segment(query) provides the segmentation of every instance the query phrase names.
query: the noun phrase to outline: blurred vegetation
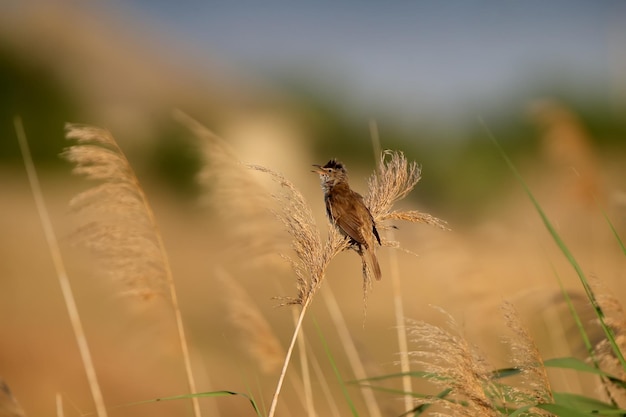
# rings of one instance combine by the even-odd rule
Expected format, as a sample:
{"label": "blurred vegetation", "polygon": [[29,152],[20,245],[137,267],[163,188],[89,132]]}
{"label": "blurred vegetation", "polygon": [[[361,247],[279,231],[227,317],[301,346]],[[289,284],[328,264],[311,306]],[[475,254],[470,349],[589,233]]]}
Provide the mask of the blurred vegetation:
{"label": "blurred vegetation", "polygon": [[[438,130],[432,126],[398,128],[390,118],[377,119],[383,148],[403,150],[408,158],[422,164],[423,180],[411,197],[420,204],[431,208],[443,217],[453,211],[458,221],[469,220],[505,190],[512,180],[488,139],[483,126],[475,118],[457,129]],[[66,121],[90,122],[74,95],[66,89],[49,69],[27,60],[0,44],[0,84],[4,87],[0,99],[0,136],[0,165],[20,165],[21,161],[12,122],[13,116],[19,114],[23,119],[35,160],[41,168],[55,168],[62,165],[57,155],[65,145],[63,127]],[[486,123],[513,160],[528,159],[537,153],[541,131],[529,118],[528,107],[535,99],[547,97],[562,103],[578,117],[598,150],[626,147],[626,123],[612,108],[609,87],[592,87],[557,79],[535,82],[533,87],[511,91],[498,108],[482,114]],[[351,166],[372,166],[373,158],[368,121],[349,115],[336,98],[337,92],[322,91],[304,79],[284,79],[281,85],[299,109],[297,120],[312,139],[315,162],[336,156]],[[182,197],[194,197],[198,191],[193,179],[200,167],[200,159],[193,144],[187,142],[188,134],[173,122],[159,122],[157,133],[142,158],[143,169]]]}
{"label": "blurred vegetation", "polygon": [[61,85],[59,81],[49,69],[24,59],[0,43],[0,85],[2,89],[0,100],[0,164],[22,164],[12,119],[18,114],[23,119],[26,132],[32,144],[33,159],[41,166],[61,166],[61,161],[56,157],[64,146],[64,124],[71,120],[80,120],[79,105]]}
{"label": "blurred vegetation", "polygon": [[[447,218],[453,214],[456,221],[469,221],[479,214],[514,184],[514,180],[499,157],[485,130],[486,125],[514,161],[532,161],[537,169],[541,169],[543,162],[540,156],[542,130],[531,118],[531,105],[538,100],[548,99],[562,105],[576,116],[588,135],[594,150],[600,154],[615,151],[626,152],[626,123],[612,107],[610,90],[601,83],[582,84],[553,77],[539,79],[526,88],[511,91],[503,96],[503,102],[488,106],[486,111],[466,121],[464,125],[451,130],[428,127],[414,127],[409,130],[395,129],[392,120],[377,120],[383,149],[401,149],[410,160],[416,160],[422,167],[423,177],[417,189],[409,197]],[[316,139],[315,150],[317,160],[340,155],[349,165],[362,164],[370,167],[373,159],[367,120],[354,120],[347,116],[333,98],[299,85],[294,90],[307,110],[305,123]],[[485,126],[478,119],[479,115],[484,121]]]}
{"label": "blurred vegetation", "polygon": [[180,124],[172,122],[164,123],[161,129],[157,129],[159,135],[154,141],[153,147],[148,157],[149,169],[157,181],[161,182],[177,195],[183,198],[195,198],[201,190],[195,177],[202,167],[202,159],[199,154],[197,144],[191,143],[189,133]]}

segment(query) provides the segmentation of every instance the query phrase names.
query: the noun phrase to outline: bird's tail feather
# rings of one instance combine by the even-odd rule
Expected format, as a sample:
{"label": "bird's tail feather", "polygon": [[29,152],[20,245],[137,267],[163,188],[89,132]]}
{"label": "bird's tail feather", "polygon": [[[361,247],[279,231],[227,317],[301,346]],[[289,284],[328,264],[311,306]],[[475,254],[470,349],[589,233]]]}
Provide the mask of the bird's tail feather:
{"label": "bird's tail feather", "polygon": [[365,251],[366,261],[370,268],[370,270],[373,274],[376,280],[381,280],[382,276],[381,270],[376,256],[374,248],[370,246],[370,247],[366,248]]}

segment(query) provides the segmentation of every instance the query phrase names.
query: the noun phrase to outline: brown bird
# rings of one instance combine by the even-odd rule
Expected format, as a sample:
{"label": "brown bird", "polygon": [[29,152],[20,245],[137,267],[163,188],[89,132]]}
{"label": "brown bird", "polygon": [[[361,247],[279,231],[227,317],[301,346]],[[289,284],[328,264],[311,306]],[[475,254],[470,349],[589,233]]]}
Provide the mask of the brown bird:
{"label": "brown bird", "polygon": [[342,163],[332,159],[325,166],[312,165],[318,169],[311,171],[319,174],[324,195],[327,214],[330,220],[343,234],[351,239],[351,243],[357,246],[357,251],[365,261],[377,280],[381,280],[381,270],[375,254],[375,240],[380,245],[381,241],[373,218],[361,195],[350,188],[346,169]]}

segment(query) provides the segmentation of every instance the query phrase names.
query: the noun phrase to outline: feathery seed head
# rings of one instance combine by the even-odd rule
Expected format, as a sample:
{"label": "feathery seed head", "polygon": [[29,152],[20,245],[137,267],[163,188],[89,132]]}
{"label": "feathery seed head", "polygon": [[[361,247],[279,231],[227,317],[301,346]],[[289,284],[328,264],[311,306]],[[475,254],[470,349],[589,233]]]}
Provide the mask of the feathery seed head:
{"label": "feathery seed head", "polygon": [[65,136],[78,142],[65,149],[61,156],[75,165],[73,173],[84,176],[88,179],[102,181],[102,183],[79,194],[70,201],[70,209],[79,219],[81,223],[72,236],[75,240],[93,251],[103,263],[101,270],[105,271],[113,279],[122,283],[125,288],[122,293],[137,296],[141,299],[149,299],[166,294],[167,275],[169,270],[168,261],[162,247],[160,235],[151,210],[144,193],[127,159],[110,132],[96,127],[73,124],[67,124]]}
{"label": "feathery seed head", "polygon": [[[279,202],[281,209],[278,216],[292,237],[292,246],[295,251],[297,259],[289,259],[297,276],[298,297],[291,299],[287,299],[287,303],[303,304],[311,299],[323,281],[328,264],[338,253],[351,247],[349,239],[337,231],[335,227],[328,227],[328,239],[323,243],[309,207],[304,198],[294,185],[281,175],[265,167],[251,166],[255,170],[268,173],[274,181],[281,185],[284,193],[275,196]],[[380,171],[371,175],[369,182],[369,192],[365,200],[379,230],[385,229],[384,220],[402,220],[430,224],[446,229],[445,222],[427,214],[414,211],[392,211],[393,204],[407,196],[419,180],[420,172],[416,163],[408,163],[402,152],[386,151],[381,156]],[[314,165],[317,169],[312,171],[320,175],[323,188],[333,186],[339,178],[347,180],[347,172],[344,165],[336,159],[332,159],[323,166]],[[399,247],[397,242],[382,240],[382,246]]]}

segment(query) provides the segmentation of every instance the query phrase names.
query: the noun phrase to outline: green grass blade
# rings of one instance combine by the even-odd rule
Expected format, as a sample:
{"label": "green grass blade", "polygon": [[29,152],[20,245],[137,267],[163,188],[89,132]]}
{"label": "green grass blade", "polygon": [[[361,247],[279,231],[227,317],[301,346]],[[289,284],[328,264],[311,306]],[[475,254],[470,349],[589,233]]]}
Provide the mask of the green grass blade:
{"label": "green grass blade", "polygon": [[508,166],[526,193],[539,215],[544,225],[561,251],[577,274],[588,298],[591,303],[615,355],[618,359],[623,369],[626,371],[626,361],[621,351],[617,345],[613,331],[606,323],[604,313],[599,305],[582,269],[569,249],[556,230],[553,226],[545,213],[513,163],[485,123],[481,121],[483,126],[486,131],[487,135],[499,152],[501,156]]}
{"label": "green grass blade", "polygon": [[496,379],[501,379],[517,375],[521,373],[521,371],[519,368],[511,367],[509,368],[503,368],[492,371],[491,372],[491,379],[498,380]]}
{"label": "green grass blade", "polygon": [[334,373],[338,381],[343,395],[351,411],[353,416],[358,417],[359,415],[356,409],[356,407],[349,394],[345,382],[342,378],[336,363],[325,338],[316,320],[314,319],[314,324],[316,328],[318,335],[321,341],[328,359],[330,363]]}
{"label": "green grass blade", "polygon": [[558,358],[548,359],[544,361],[544,366],[547,367],[576,370],[576,371],[592,373],[599,375],[606,376],[611,376],[606,373],[595,367],[589,365],[584,361],[577,358],[571,357],[562,357]]}
{"label": "green grass blade", "polygon": [[398,395],[401,396],[410,396],[416,398],[433,398],[432,394],[422,394],[414,392],[406,391],[402,389],[390,388],[381,386],[371,385],[360,385],[371,389],[375,391]]}
{"label": "green grass blade", "polygon": [[599,400],[576,394],[560,392],[553,392],[554,403],[588,413],[592,413],[596,415],[602,415],[606,411],[614,411],[620,409],[617,407]]}
{"label": "green grass blade", "polygon": [[[562,366],[556,365],[559,367],[574,369],[581,371],[585,371],[585,368],[590,370],[588,372],[598,373],[609,380],[618,385],[624,385],[623,381],[621,381],[608,375],[606,375],[600,370],[600,366],[596,357],[592,343],[584,327],[581,319],[573,304],[572,300],[552,262],[549,262],[554,273],[571,315],[574,320],[582,339],[589,358],[593,362],[593,367],[584,362],[574,358],[567,358],[570,362],[561,362]],[[603,388],[608,398],[611,398],[611,402],[616,405],[613,398],[608,391],[608,388],[603,383]],[[576,368],[571,361],[578,361],[579,368]]]}
{"label": "green grass blade", "polygon": [[[257,375],[255,379],[256,381],[257,388],[257,392],[259,395],[260,400],[261,404],[260,403],[260,408],[263,412],[257,411],[257,415],[267,415],[267,409],[262,393],[262,388],[261,383]],[[250,388],[248,388],[249,396],[251,398],[253,398],[252,392]]]}
{"label": "green grass blade", "polygon": [[395,373],[376,376],[362,379],[346,381],[347,384],[359,384],[365,382],[370,382],[381,381],[389,379],[400,378],[407,376],[418,378],[444,380],[450,378],[445,378],[438,375],[430,372],[414,371],[408,372],[401,372]]}
{"label": "green grass blade", "polygon": [[89,346],[65,264],[51,219],[45,202],[39,177],[31,153],[21,116],[14,116],[14,126],[16,135],[25,167],[27,176],[38,213],[44,235],[56,273],[58,282],[80,356],[96,411],[97,417],[107,417],[107,410]]}
{"label": "green grass blade", "polygon": [[548,403],[550,404],[540,404],[535,407],[547,411],[558,417],[587,417],[598,416],[599,414],[589,412],[589,413],[558,404]]}
{"label": "green grass blade", "polygon": [[565,288],[561,279],[557,271],[552,262],[549,262],[555,276],[559,285],[561,292],[563,295],[570,313],[575,322],[576,326],[579,331],[582,340],[588,355],[592,360],[596,368],[599,368],[593,349],[593,346],[589,337],[585,329],[582,321],[578,313],[575,308],[569,293]]}
{"label": "green grass blade", "polygon": [[528,405],[519,408],[513,411],[513,412],[507,415],[510,417],[515,417],[523,415],[527,413],[531,408],[535,407],[535,405]]}
{"label": "green grass blade", "polygon": [[[420,415],[428,409],[432,404],[428,403],[430,404],[422,404],[418,406],[413,410],[409,412],[413,412],[413,416],[418,416]],[[436,395],[435,397],[441,399],[445,399],[452,390],[452,388],[447,388]],[[408,415],[408,412],[404,414],[404,415]]]}
{"label": "green grass blade", "polygon": [[562,358],[555,358],[544,361],[544,366],[549,367],[563,369],[567,369],[595,374],[606,378],[611,382],[625,389],[626,389],[626,382],[612,375],[601,370],[594,366],[589,365],[585,362],[579,359],[571,357],[566,357]]}
{"label": "green grass blade", "polygon": [[606,403],[590,398],[574,394],[564,393],[553,393],[555,402],[542,404],[532,404],[521,407],[508,414],[509,417],[514,417],[526,415],[533,409],[542,409],[548,411],[554,415],[561,417],[585,417],[607,415],[616,415],[624,412],[624,410],[620,410]]}
{"label": "green grass blade", "polygon": [[124,404],[113,407],[111,409],[116,409],[157,402],[180,400],[195,398],[208,398],[212,397],[235,396],[240,396],[246,398],[250,403],[258,417],[263,417],[254,399],[246,394],[225,390],[219,391],[205,392],[193,394],[186,394],[163,397]]}
{"label": "green grass blade", "polygon": [[603,214],[611,230],[619,245],[621,249],[623,254],[626,255],[626,247],[620,237],[616,229],[608,216],[604,211],[603,209]]}

